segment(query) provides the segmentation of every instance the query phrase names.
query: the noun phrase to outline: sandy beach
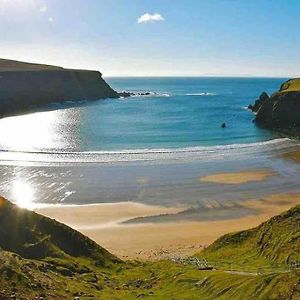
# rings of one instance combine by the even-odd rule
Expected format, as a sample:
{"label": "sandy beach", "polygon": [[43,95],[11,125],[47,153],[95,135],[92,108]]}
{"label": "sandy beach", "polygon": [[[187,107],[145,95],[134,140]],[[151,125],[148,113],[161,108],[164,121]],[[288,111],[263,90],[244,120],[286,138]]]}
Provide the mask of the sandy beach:
{"label": "sandy beach", "polygon": [[[88,236],[111,252],[124,259],[132,259],[155,260],[168,257],[193,255],[224,234],[257,226],[267,219],[300,203],[299,175],[298,152],[291,151],[287,154],[261,155],[253,158],[249,156],[241,162],[228,159],[213,161],[206,165],[201,162],[156,165],[138,164],[122,166],[112,166],[71,168],[66,175],[67,180],[75,182],[74,186],[76,201],[70,204],[63,201],[64,205],[48,205],[37,207],[35,211],[64,223]],[[41,191],[53,190],[53,184],[50,180],[55,173],[47,173],[46,179],[41,186]],[[29,175],[33,178],[40,173],[40,169],[24,168],[24,177]],[[91,176],[102,180],[90,181]],[[59,193],[65,194],[57,183]],[[63,168],[54,171],[61,172]]]}
{"label": "sandy beach", "polygon": [[122,224],[123,221],[134,217],[155,215],[159,214],[170,213],[175,214],[183,208],[169,208],[133,203],[104,204],[81,206],[55,206],[36,209],[37,212],[49,217],[54,218],[82,232],[113,253],[124,259],[136,259],[153,260],[175,256],[186,256],[194,254],[211,243],[219,237],[227,233],[250,228],[258,225],[269,218],[286,210],[295,205],[300,204],[300,193],[293,193],[289,194],[274,194],[261,199],[251,199],[242,203],[243,206],[254,208],[259,210],[258,214],[248,216],[237,219],[231,219],[215,221],[193,222],[187,221],[166,223],[126,224]]}
{"label": "sandy beach", "polygon": [[205,182],[217,183],[228,184],[239,184],[264,180],[271,176],[275,176],[277,173],[271,170],[265,169],[261,170],[252,170],[244,171],[229,173],[221,173],[205,176],[200,178],[200,181]]}
{"label": "sandy beach", "polygon": [[282,157],[289,160],[299,163],[300,161],[300,150],[297,150],[289,152],[283,154]]}

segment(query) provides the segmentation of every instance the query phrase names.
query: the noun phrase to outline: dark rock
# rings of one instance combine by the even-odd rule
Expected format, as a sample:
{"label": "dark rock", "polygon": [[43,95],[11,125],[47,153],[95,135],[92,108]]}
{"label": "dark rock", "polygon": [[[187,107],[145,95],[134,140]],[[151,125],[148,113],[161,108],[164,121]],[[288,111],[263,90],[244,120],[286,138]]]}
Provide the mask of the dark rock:
{"label": "dark rock", "polygon": [[226,123],[224,123],[220,126],[223,128],[227,127],[226,126]]}
{"label": "dark rock", "polygon": [[72,271],[66,268],[61,267],[57,267],[56,270],[58,273],[64,276],[72,277],[74,275]]}
{"label": "dark rock", "polygon": [[53,102],[75,101],[88,100],[90,101],[105,98],[115,98],[119,96],[104,80],[101,73],[97,71],[78,70],[66,69],[56,67],[35,65],[23,63],[19,63],[13,68],[7,66],[11,66],[12,61],[0,60],[0,102],[1,108],[0,113],[0,117],[28,112]]}
{"label": "dark rock", "polygon": [[257,113],[256,118],[256,123],[264,126],[270,128],[277,129],[275,128],[291,129],[299,127],[300,121],[300,92],[289,92],[287,93],[277,93],[272,96],[269,101],[264,102],[260,107]]}
{"label": "dark rock", "polygon": [[118,95],[119,97],[126,98],[134,96],[149,96],[152,94],[149,92],[143,92],[137,93],[122,91],[124,92],[119,92]]}
{"label": "dark rock", "polygon": [[256,112],[255,123],[260,126],[271,129],[293,136],[299,136],[300,132],[300,91],[296,91],[284,91],[278,92],[269,97],[266,93],[262,93],[259,99],[255,103],[254,105],[250,105],[249,108],[254,112]]}
{"label": "dark rock", "polygon": [[124,91],[123,92],[119,92],[118,95],[119,97],[126,98],[133,96],[133,93],[128,92]]}
{"label": "dark rock", "polygon": [[257,112],[263,104],[269,100],[270,99],[269,95],[265,92],[263,92],[260,96],[258,100],[256,100],[254,105],[251,104],[247,107],[254,112]]}

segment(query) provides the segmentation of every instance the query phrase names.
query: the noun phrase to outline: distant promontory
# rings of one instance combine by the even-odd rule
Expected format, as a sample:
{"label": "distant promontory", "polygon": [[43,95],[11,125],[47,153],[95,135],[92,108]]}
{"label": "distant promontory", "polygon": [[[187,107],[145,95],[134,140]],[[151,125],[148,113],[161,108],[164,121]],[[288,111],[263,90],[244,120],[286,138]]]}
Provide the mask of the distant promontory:
{"label": "distant promontory", "polygon": [[97,71],[80,70],[72,69],[66,69],[54,66],[28,63],[3,59],[0,59],[0,117],[26,112],[30,111],[53,102],[75,101],[86,100],[90,101],[107,98],[115,98],[119,97],[117,92],[112,89],[104,80],[101,73]]}
{"label": "distant promontory", "polygon": [[256,100],[254,105],[249,105],[249,109],[250,109],[256,114],[255,119],[255,123],[266,128],[272,129],[281,132],[285,133],[292,136],[300,136],[300,78],[296,78],[287,81],[282,84],[279,91],[270,96],[266,93],[264,91],[260,96],[258,100]]}

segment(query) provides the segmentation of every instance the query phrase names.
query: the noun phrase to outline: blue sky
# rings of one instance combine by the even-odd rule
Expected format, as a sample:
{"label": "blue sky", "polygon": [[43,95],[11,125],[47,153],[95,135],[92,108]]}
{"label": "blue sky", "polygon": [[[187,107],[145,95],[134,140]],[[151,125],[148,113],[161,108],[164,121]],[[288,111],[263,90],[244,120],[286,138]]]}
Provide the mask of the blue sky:
{"label": "blue sky", "polygon": [[106,76],[146,75],[151,76],[198,76],[214,75],[229,76],[276,76],[289,77],[300,76],[300,17],[300,1],[296,0],[285,1],[281,0],[158,0],[0,0],[0,57],[59,65],[66,67],[94,69],[100,70]]}

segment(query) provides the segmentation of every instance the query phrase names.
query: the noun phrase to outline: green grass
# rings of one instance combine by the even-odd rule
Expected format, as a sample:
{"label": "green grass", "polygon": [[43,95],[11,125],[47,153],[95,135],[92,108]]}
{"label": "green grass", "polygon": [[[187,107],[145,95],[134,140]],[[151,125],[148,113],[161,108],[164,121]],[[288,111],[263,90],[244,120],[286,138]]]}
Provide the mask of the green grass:
{"label": "green grass", "polygon": [[0,210],[0,245],[4,250],[14,252],[25,258],[42,259],[47,257],[64,258],[70,259],[71,257],[75,258],[80,257],[86,257],[94,261],[103,266],[120,262],[120,260],[91,240],[80,233],[63,224],[49,218],[44,217],[34,212],[19,208],[6,201]]}
{"label": "green grass", "polygon": [[[199,270],[193,265],[185,265],[165,260],[157,262],[142,262],[136,261],[122,262],[86,237],[66,226],[55,221],[18,208],[6,202],[0,211],[0,253],[0,299],[9,299],[14,292],[19,298],[24,297],[31,299],[38,295],[42,295],[48,299],[72,299],[78,295],[82,299],[130,300],[134,299],[181,300],[206,300],[257,299],[261,300],[278,299],[300,299],[300,275],[297,270],[285,272],[285,265],[291,261],[299,259],[299,234],[300,206],[295,208],[262,224],[257,228],[224,236],[198,255],[216,264],[218,270],[206,271]],[[255,272],[262,267],[266,268],[262,275],[227,271],[234,269],[238,271]],[[277,264],[278,269],[266,269]],[[37,249],[44,251],[40,253]]]}
{"label": "green grass", "polygon": [[282,88],[282,90],[277,93],[295,92],[299,92],[300,90],[300,78],[293,78],[295,79],[288,80],[288,81],[283,83]]}
{"label": "green grass", "polygon": [[268,221],[253,229],[236,233],[227,234],[219,239],[197,256],[205,258],[210,261],[223,266],[228,266],[240,270],[254,271],[260,269],[264,269],[270,272],[273,270],[286,270],[293,261],[300,261],[300,206],[297,206],[278,216],[273,217]]}
{"label": "green grass", "polygon": [[[18,261],[12,259],[11,254],[7,254],[9,268],[13,270],[8,276],[1,272],[0,280],[1,288],[10,290],[11,282],[16,282],[17,292],[28,297],[33,297],[41,294],[45,295],[50,299],[70,299],[75,295],[81,295],[81,299],[120,299],[125,300],[138,299],[183,300],[206,299],[292,299],[290,295],[299,296],[297,291],[299,287],[299,274],[295,272],[283,274],[275,274],[259,276],[232,274],[216,271],[200,271],[191,266],[183,266],[167,261],[152,263],[128,263],[109,269],[103,269],[95,267],[91,268],[84,273],[75,273],[71,276],[65,276],[46,263],[22,259]],[[30,274],[23,270],[25,265],[30,265]]]}

